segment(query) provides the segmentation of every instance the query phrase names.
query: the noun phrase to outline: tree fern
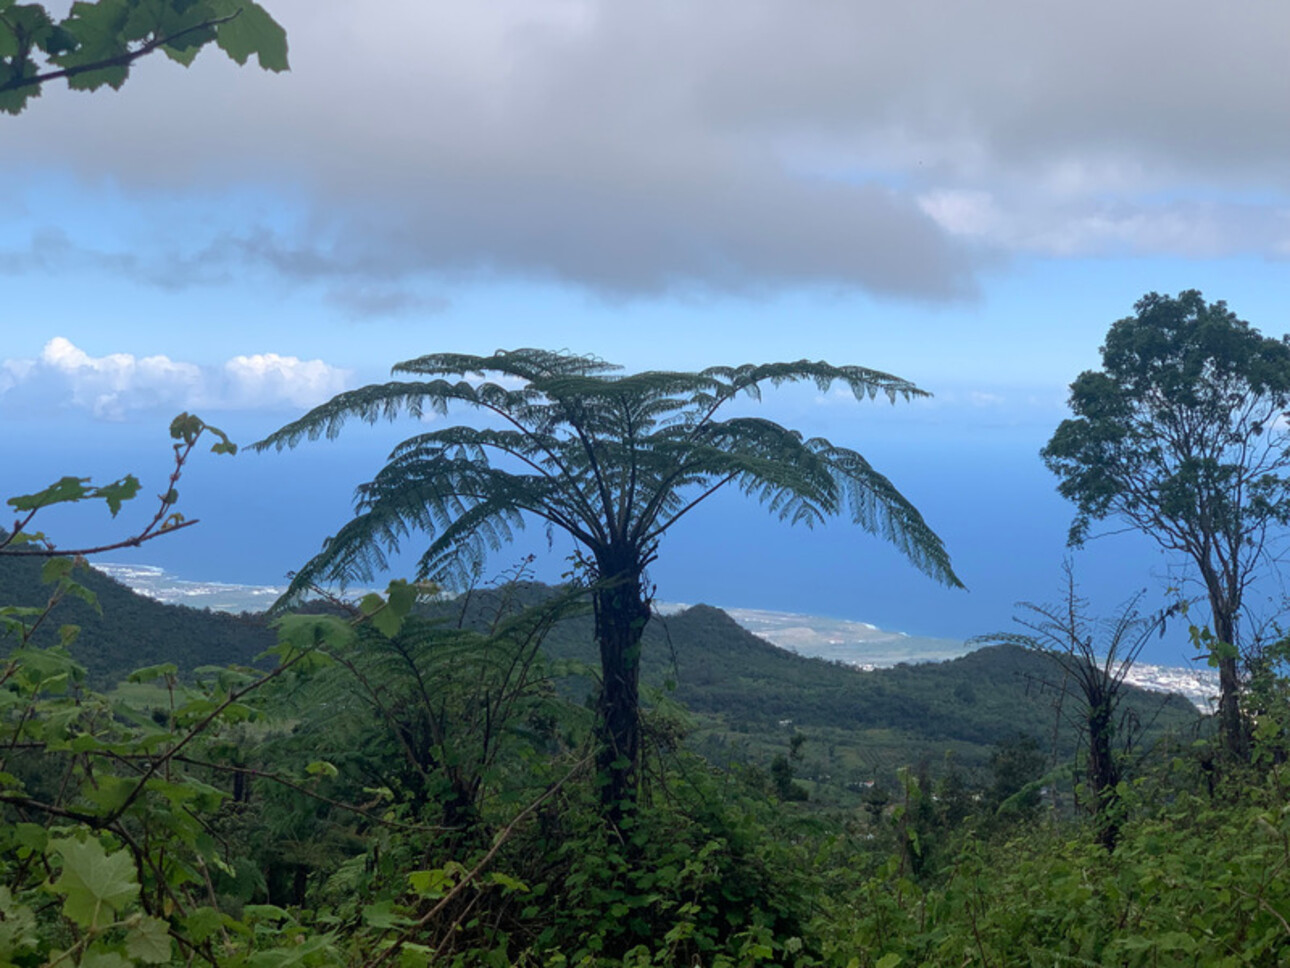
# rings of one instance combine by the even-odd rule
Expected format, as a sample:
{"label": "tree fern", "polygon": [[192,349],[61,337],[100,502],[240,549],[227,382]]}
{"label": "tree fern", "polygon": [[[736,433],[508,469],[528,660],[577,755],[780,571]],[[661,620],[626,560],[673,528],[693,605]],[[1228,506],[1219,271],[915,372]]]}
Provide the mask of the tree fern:
{"label": "tree fern", "polygon": [[356,514],[297,575],[285,598],[289,602],[318,582],[369,580],[410,539],[428,541],[418,565],[419,577],[452,583],[463,581],[532,519],[564,532],[580,544],[592,569],[597,638],[602,659],[601,733],[606,805],[614,817],[630,800],[639,744],[637,685],[640,636],[650,612],[642,572],[658,556],[661,538],[675,523],[718,491],[734,487],[786,522],[811,526],[840,515],[893,544],[919,569],[946,585],[961,587],[942,542],[913,505],[858,453],[755,416],[720,419],[722,409],[741,396],[758,402],[765,387],[807,382],[822,391],[841,383],[861,402],[882,395],[891,401],[927,395],[908,381],[871,369],[809,361],[715,367],[696,372],[649,371],[629,374],[596,357],[524,348],[488,355],[432,354],[397,364],[393,374],[420,379],[373,385],[339,395],[255,445],[258,450],[292,447],[307,439],[336,436],[346,423],[473,411],[490,419],[485,427],[451,426],[416,435],[394,449],[385,467],[356,493]]}

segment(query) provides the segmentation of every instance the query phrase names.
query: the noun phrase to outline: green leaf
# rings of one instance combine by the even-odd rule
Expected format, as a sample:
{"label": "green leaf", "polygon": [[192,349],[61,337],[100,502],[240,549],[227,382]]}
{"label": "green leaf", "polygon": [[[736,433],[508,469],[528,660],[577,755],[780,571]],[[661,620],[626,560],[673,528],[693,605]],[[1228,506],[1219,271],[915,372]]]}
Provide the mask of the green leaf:
{"label": "green leaf", "polygon": [[54,504],[80,501],[92,493],[86,486],[90,479],[65,476],[43,490],[27,495],[22,495],[8,499],[7,503],[17,511],[28,511],[40,509]]}
{"label": "green leaf", "polygon": [[284,29],[260,6],[250,0],[238,0],[240,11],[231,21],[218,26],[217,45],[239,65],[244,65],[252,54],[256,55],[261,68],[277,72],[289,70],[287,37]]}
{"label": "green leaf", "polygon": [[[40,940],[34,911],[25,904],[17,903],[8,887],[0,886],[0,964],[23,963],[13,956],[19,953],[25,953],[36,948]],[[35,959],[22,959],[34,963]]]}
{"label": "green leaf", "polygon": [[305,615],[287,615],[276,620],[275,625],[279,640],[278,645],[266,651],[266,655],[277,657],[281,663],[286,663],[303,652],[308,652],[321,648],[338,649],[352,644],[355,638],[355,631],[349,623],[335,616]]}
{"label": "green leaf", "polygon": [[48,843],[48,834],[44,827],[34,823],[25,822],[15,824],[13,830],[13,842],[31,853],[42,852]]}
{"label": "green leaf", "polygon": [[85,602],[102,615],[101,608],[99,604],[97,594],[87,587],[75,581],[65,580],[60,588],[65,595],[70,595]]}
{"label": "green leaf", "polygon": [[888,953],[880,958],[875,964],[875,968],[896,968],[903,960],[902,956],[896,953]]}
{"label": "green leaf", "polygon": [[325,761],[319,760],[309,763],[306,767],[306,773],[310,775],[333,778],[339,775],[338,769],[332,764]]}
{"label": "green leaf", "polygon": [[9,657],[19,663],[23,677],[29,682],[38,683],[42,689],[52,690],[58,682],[80,677],[84,670],[61,648],[32,648],[16,650]]}
{"label": "green leaf", "polygon": [[[167,44],[162,46],[161,50],[167,57],[185,67],[190,66],[201,49],[202,44],[193,44],[189,46],[183,46]],[[204,38],[203,43],[215,36],[212,30],[211,37]]]}
{"label": "green leaf", "polygon": [[400,619],[406,616],[415,605],[421,589],[415,584],[402,579],[398,579],[390,582],[387,588],[387,600],[389,610],[395,613]]}
{"label": "green leaf", "polygon": [[[135,789],[137,781],[106,774],[96,776],[93,783],[87,781],[81,791],[84,797],[98,807],[102,815],[112,815],[122,807]],[[92,741],[93,737],[83,737]]]}
{"label": "green leaf", "polygon": [[183,919],[183,924],[192,940],[200,944],[216,934],[229,918],[221,912],[211,907],[201,907],[193,910]]}
{"label": "green leaf", "polygon": [[132,475],[127,476],[111,484],[95,488],[92,496],[106,501],[111,514],[114,518],[119,511],[124,501],[132,499],[138,494],[141,486],[139,480]]}
{"label": "green leaf", "polygon": [[251,922],[266,921],[280,922],[292,920],[290,914],[285,910],[275,905],[269,904],[246,904],[243,909],[243,915],[246,920]]}
{"label": "green leaf", "polygon": [[199,418],[186,412],[178,415],[173,419],[169,429],[169,433],[172,439],[179,440],[189,444],[194,443],[205,427],[204,422]]}
{"label": "green leaf", "polygon": [[[73,4],[70,17],[62,24],[78,42],[74,49],[51,59],[63,68],[82,68],[126,55],[130,50],[124,33],[131,8],[127,0],[98,0],[94,3],[78,2]],[[128,77],[129,64],[115,64],[68,77],[68,87],[75,90],[91,90],[106,84],[118,89]]]}
{"label": "green leaf", "polygon": [[1162,933],[1156,940],[1156,947],[1162,951],[1178,951],[1189,953],[1196,951],[1198,947],[1196,940],[1186,933],[1178,931],[1168,931]]}
{"label": "green leaf", "polygon": [[53,584],[70,574],[76,564],[76,560],[71,557],[51,557],[41,568],[41,583],[46,584]]}
{"label": "green leaf", "polygon": [[383,930],[407,926],[413,923],[407,916],[395,913],[393,909],[393,902],[388,899],[362,907],[361,916],[364,923],[371,927]]}
{"label": "green leaf", "polygon": [[[21,51],[17,36],[12,27],[8,24],[0,22],[0,58],[11,59],[18,57]],[[5,4],[0,4],[0,10],[4,9]]]}
{"label": "green leaf", "polygon": [[79,968],[134,968],[134,966],[117,952],[96,950],[90,950],[80,962]]}
{"label": "green leaf", "polygon": [[109,855],[98,840],[80,842],[70,838],[55,841],[50,845],[62,858],[62,873],[52,888],[64,897],[63,913],[81,927],[100,929],[112,923],[115,914],[136,898],[140,890],[133,861],[128,852],[122,849]]}
{"label": "green leaf", "polygon": [[454,886],[459,878],[464,873],[464,869],[459,863],[451,862],[439,868],[409,872],[407,878],[410,888],[423,897],[431,899],[438,899]]}
{"label": "green leaf", "polygon": [[[41,96],[41,85],[32,85],[0,92],[0,111],[12,115],[20,114],[30,99]],[[28,65],[22,73],[26,76],[34,76],[36,72],[35,65]]]}
{"label": "green leaf", "polygon": [[171,678],[177,675],[178,667],[173,663],[162,663],[133,671],[129,675],[127,681],[133,683],[143,683],[153,681],[159,678]]}
{"label": "green leaf", "polygon": [[130,957],[147,964],[164,964],[170,960],[172,947],[167,923],[160,919],[145,915],[126,935],[126,950]]}
{"label": "green leaf", "polygon": [[492,872],[485,879],[486,882],[491,883],[503,888],[506,892],[517,892],[528,893],[530,889],[525,883],[513,877],[502,872]]}

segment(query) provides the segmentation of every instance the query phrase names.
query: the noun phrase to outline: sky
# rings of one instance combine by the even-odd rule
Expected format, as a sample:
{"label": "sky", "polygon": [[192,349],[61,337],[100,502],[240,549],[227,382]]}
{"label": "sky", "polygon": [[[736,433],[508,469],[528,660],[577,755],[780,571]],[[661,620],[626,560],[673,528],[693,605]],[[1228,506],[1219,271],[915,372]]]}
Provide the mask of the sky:
{"label": "sky", "polygon": [[[937,587],[877,541],[842,523],[811,532],[781,527],[756,506],[723,497],[669,537],[651,574],[662,599],[831,614],[918,634],[963,637],[1008,627],[1017,603],[1058,597],[1069,512],[1036,454],[1065,414],[1066,385],[1097,362],[1102,336],[1144,293],[1201,289],[1271,336],[1290,330],[1289,6],[1271,0],[1059,3],[1037,0],[871,2],[531,0],[474,4],[411,0],[264,0],[290,37],[290,73],[237,67],[212,48],[186,70],[155,55],[138,63],[121,92],[72,93],[50,84],[19,118],[0,116],[0,402],[5,494],[28,492],[64,474],[144,477],[146,495],[165,490],[170,416],[191,409],[245,445],[341,390],[384,379],[392,363],[427,353],[535,346],[595,354],[633,370],[807,358],[874,367],[910,379],[936,396],[896,407],[805,390],[769,393],[763,414],[862,451],[916,503],[945,540],[969,592]],[[350,494],[412,426],[364,428],[290,453],[195,459],[181,484],[182,509],[202,525],[132,553],[187,578],[271,582],[302,562],[348,517]],[[1120,535],[1096,540],[1074,560],[1095,607],[1109,609],[1142,587],[1156,595],[1185,576],[1144,539]],[[52,535],[106,537],[150,516],[141,501],[114,522],[87,512],[46,519]],[[497,569],[531,551],[543,577],[558,577],[569,549],[534,532]],[[1175,661],[1184,649],[1171,639],[1152,661]]]}

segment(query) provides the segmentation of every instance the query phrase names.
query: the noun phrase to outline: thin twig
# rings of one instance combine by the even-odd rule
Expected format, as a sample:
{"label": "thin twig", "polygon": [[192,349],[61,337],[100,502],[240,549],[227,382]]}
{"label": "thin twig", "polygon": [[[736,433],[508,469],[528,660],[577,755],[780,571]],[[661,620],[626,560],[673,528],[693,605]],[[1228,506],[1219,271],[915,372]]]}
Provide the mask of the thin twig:
{"label": "thin twig", "polygon": [[415,832],[437,833],[454,831],[460,828],[444,826],[406,823],[373,816],[365,807],[333,799],[320,794],[279,774],[248,767],[220,764],[188,757],[176,756],[175,761],[189,765],[202,767],[224,772],[237,773],[251,777],[269,780],[318,801],[348,812],[354,813],[378,825]]}

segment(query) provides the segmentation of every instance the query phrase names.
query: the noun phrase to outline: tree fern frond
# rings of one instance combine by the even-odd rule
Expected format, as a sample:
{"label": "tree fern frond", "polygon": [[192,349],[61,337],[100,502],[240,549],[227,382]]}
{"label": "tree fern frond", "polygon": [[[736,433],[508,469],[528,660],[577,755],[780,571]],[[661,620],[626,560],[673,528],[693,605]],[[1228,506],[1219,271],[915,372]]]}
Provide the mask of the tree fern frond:
{"label": "tree fern frond", "polygon": [[855,451],[834,446],[826,440],[817,439],[809,442],[833,467],[844,490],[851,510],[853,522],[888,541],[925,574],[950,587],[961,588],[965,587],[952,568],[947,550],[939,537],[926,523],[921,514],[886,477],[874,469],[864,457]]}
{"label": "tree fern frond", "polygon": [[601,375],[621,369],[618,365],[608,363],[598,357],[528,348],[513,350],[497,350],[492,356],[486,357],[463,354],[431,354],[396,364],[393,368],[394,373],[416,373],[427,375],[483,376],[489,373],[500,373],[529,383],[565,375]]}

